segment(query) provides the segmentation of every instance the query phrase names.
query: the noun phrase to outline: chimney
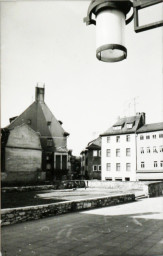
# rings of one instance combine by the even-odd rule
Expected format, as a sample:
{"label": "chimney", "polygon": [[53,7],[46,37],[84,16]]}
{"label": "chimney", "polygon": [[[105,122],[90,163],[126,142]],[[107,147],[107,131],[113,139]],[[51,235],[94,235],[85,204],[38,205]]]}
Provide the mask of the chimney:
{"label": "chimney", "polygon": [[44,96],[45,88],[37,87],[35,89],[35,101],[37,102],[44,103]]}
{"label": "chimney", "polygon": [[141,118],[141,125],[145,125],[146,121],[146,114],[143,112],[139,113],[141,112],[137,112],[136,115],[136,116],[140,116]]}
{"label": "chimney", "polygon": [[143,111],[141,114],[142,118],[143,124],[144,126],[146,122],[146,115]]}

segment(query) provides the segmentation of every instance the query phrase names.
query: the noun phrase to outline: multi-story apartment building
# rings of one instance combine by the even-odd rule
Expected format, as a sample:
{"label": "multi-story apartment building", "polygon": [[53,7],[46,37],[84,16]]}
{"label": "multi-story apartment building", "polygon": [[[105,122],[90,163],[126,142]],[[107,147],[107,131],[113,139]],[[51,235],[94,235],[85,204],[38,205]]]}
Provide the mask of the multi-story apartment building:
{"label": "multi-story apartment building", "polygon": [[102,141],[102,180],[121,181],[132,181],[136,180],[136,132],[138,128],[144,125],[145,121],[145,113],[139,113],[135,116],[123,118],[119,120],[110,128],[106,132],[101,135]]}
{"label": "multi-story apartment building", "polygon": [[159,180],[163,179],[163,123],[156,123],[152,124],[149,124],[145,125],[139,129],[138,128],[137,135],[137,169],[136,176],[138,180]]}
{"label": "multi-story apartment building", "polygon": [[99,136],[98,138],[88,143],[86,149],[81,152],[81,168],[82,176],[86,178],[87,179],[101,179],[101,139]]}
{"label": "multi-story apartment building", "polygon": [[137,113],[136,116],[122,118],[104,133],[101,135],[102,139],[102,180],[123,181],[150,180],[163,180],[163,123],[149,124],[145,125],[145,113]]}

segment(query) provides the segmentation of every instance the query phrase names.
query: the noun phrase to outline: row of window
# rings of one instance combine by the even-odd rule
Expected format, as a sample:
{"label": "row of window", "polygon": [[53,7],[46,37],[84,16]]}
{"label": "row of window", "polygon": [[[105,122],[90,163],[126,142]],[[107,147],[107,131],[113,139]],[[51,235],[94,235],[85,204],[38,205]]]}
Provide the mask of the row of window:
{"label": "row of window", "polygon": [[[126,135],[126,141],[129,142],[130,140],[130,135]],[[111,137],[109,136],[107,136],[107,143],[110,143],[111,139]],[[120,136],[116,136],[116,142],[120,142]]]}
{"label": "row of window", "polygon": [[[130,148],[126,148],[126,156],[131,156],[131,149]],[[107,149],[106,151],[106,155],[107,157],[111,157],[111,149]],[[116,149],[116,157],[120,157],[120,149]]]}
{"label": "row of window", "polygon": [[[153,153],[163,152],[163,146],[160,146],[159,149],[155,146],[153,146]],[[144,147],[141,147],[140,149],[140,153],[143,154],[145,153],[145,151]],[[147,147],[146,150],[147,153],[151,153],[151,151],[152,151],[150,147]]]}
{"label": "row of window", "polygon": [[[121,130],[123,126],[124,125],[116,125],[118,126],[113,126],[113,130]],[[132,129],[134,124],[134,122],[130,123],[127,123],[126,126],[127,129]]]}
{"label": "row of window", "polygon": [[[111,163],[106,163],[106,171],[111,171]],[[126,171],[131,171],[131,163],[126,163]],[[121,171],[121,164],[120,163],[116,163],[116,171]]]}
{"label": "row of window", "polygon": [[[28,125],[31,125],[32,124],[32,120],[30,119],[28,119],[27,122]],[[47,121],[47,126],[50,126],[51,125],[51,121]]]}
{"label": "row of window", "polygon": [[[146,135],[146,137],[144,135],[141,135],[140,138],[140,140],[144,140],[145,138],[148,139],[150,139],[150,136],[150,135]],[[126,141],[129,142],[130,140],[130,135],[126,135]],[[120,142],[120,136],[118,136],[120,135],[116,136],[116,142]],[[107,136],[107,143],[110,143],[111,139],[111,137],[109,136]],[[157,135],[155,134],[153,135],[151,135],[151,137],[154,139],[158,138],[157,137]],[[163,134],[159,134],[159,138],[163,138]]]}
{"label": "row of window", "polygon": [[[110,177],[105,177],[105,180],[110,181],[114,180]],[[116,178],[115,177],[115,181],[122,181],[122,178],[120,177]],[[125,181],[130,181],[130,178],[129,177],[125,177]]]}
{"label": "row of window", "polygon": [[[144,140],[145,138],[148,139],[152,138],[155,139],[158,137],[156,136],[158,135],[155,134],[151,135],[151,138],[150,135],[146,135],[146,137],[143,135],[140,136],[140,140]],[[163,134],[159,134],[159,138],[163,138]]]}
{"label": "row of window", "polygon": [[[154,165],[152,166],[156,167],[159,167],[158,161],[154,161]],[[141,162],[141,168],[145,168],[145,162]],[[163,161],[160,161],[160,167],[163,167]]]}
{"label": "row of window", "polygon": [[101,165],[93,165],[93,171],[101,171]]}

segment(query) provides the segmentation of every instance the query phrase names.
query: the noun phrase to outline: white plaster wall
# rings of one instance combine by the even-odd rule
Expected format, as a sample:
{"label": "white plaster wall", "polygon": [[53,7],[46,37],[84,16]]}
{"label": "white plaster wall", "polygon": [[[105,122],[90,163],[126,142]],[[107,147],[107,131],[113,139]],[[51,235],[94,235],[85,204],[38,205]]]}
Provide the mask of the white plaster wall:
{"label": "white plaster wall", "polygon": [[[111,142],[107,143],[107,136],[103,137],[102,138],[102,180],[104,180],[107,178],[112,178],[113,182],[116,178],[122,178],[123,181],[125,181],[125,177],[130,179],[130,181],[135,181],[136,179],[136,145],[135,138],[136,140],[135,134],[130,134],[130,140],[128,143],[126,140],[126,134],[124,135],[120,135],[120,142],[116,142],[116,136],[110,136],[110,141]],[[126,171],[126,163],[131,163],[131,171]],[[126,148],[130,148],[131,150],[131,156],[126,156]],[[111,163],[111,171],[106,171],[106,165],[107,163]],[[121,167],[121,171],[116,171],[116,163],[120,163]],[[106,156],[106,151],[107,149],[111,149],[111,156],[109,157]],[[116,157],[116,149],[120,148],[120,157]]]}
{"label": "white plaster wall", "polygon": [[[163,134],[163,131],[155,131],[157,132],[152,132],[142,133],[137,135],[137,162],[138,170],[152,170],[154,171],[163,170],[163,167],[160,166],[160,161],[162,160],[163,162],[163,152],[160,152],[160,146],[163,146],[163,138],[159,138],[159,134]],[[153,151],[153,147],[156,146],[157,152],[158,153],[154,153]],[[145,168],[142,168],[141,166],[141,162],[145,162]],[[154,167],[154,161],[157,161],[158,165],[157,167]],[[142,155],[141,152],[141,147],[145,148],[144,149],[144,153]],[[140,140],[140,136],[142,135],[144,136],[144,140]],[[150,153],[147,153],[147,147],[150,147]],[[153,135],[156,135],[156,139],[153,139]],[[146,139],[146,136],[150,136],[150,139]]]}

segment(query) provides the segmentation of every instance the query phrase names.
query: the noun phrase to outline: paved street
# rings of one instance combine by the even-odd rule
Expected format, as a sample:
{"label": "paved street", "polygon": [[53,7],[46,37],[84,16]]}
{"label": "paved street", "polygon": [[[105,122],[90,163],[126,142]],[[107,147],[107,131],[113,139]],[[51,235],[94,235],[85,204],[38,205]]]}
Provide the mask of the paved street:
{"label": "paved street", "polygon": [[2,227],[2,256],[15,256],[20,255],[25,256],[29,256],[33,255],[38,256],[75,256],[118,255],[139,255],[154,256],[163,255],[163,197],[156,198],[149,198],[126,204],[92,210],[81,212],[62,215],[19,224]]}

